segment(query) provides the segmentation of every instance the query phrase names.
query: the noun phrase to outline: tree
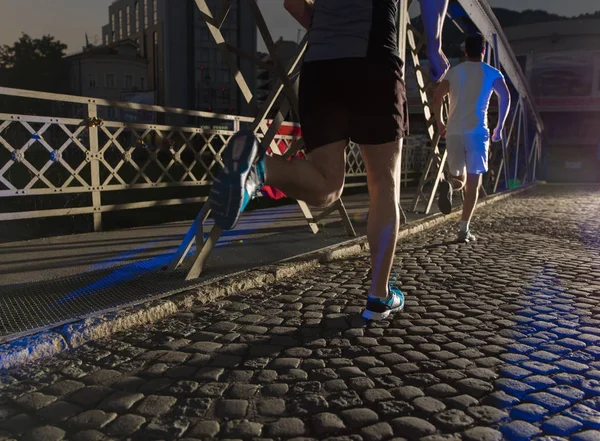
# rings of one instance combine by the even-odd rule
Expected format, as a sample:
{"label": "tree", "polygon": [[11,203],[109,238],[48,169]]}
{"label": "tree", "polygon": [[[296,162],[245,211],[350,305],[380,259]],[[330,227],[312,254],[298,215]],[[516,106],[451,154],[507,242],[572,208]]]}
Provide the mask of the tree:
{"label": "tree", "polygon": [[0,80],[4,86],[48,92],[60,92],[63,88],[68,77],[66,67],[63,59],[67,46],[50,35],[44,36],[40,39],[32,39],[28,34],[24,34],[12,46],[4,45],[0,46]]}

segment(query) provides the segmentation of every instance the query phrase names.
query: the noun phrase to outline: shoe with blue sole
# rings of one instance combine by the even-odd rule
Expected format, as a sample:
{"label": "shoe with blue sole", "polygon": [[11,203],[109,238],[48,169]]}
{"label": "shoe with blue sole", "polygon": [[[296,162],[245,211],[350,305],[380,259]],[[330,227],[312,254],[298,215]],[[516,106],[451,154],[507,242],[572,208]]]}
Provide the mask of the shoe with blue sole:
{"label": "shoe with blue sole", "polygon": [[391,313],[404,310],[405,300],[404,294],[397,288],[391,285],[389,287],[389,294],[387,299],[381,299],[370,294],[367,299],[367,304],[362,316],[366,320],[372,320],[374,321],[386,319]]}
{"label": "shoe with blue sole", "polygon": [[209,195],[209,202],[215,224],[224,230],[232,230],[237,224],[240,216],[252,198],[263,187],[265,178],[264,163],[266,153],[256,135],[251,131],[244,130],[236,133],[230,139],[222,154],[223,169],[216,178]]}

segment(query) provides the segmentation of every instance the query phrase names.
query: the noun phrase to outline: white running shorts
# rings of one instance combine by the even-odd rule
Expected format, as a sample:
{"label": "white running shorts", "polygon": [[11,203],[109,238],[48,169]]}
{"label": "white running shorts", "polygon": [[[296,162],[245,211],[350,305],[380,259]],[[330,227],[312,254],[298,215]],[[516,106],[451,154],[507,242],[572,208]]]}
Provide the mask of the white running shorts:
{"label": "white running shorts", "polygon": [[483,174],[487,172],[488,168],[488,158],[490,141],[490,137],[489,133],[467,133],[460,135],[450,134],[446,136],[446,147],[448,154],[448,164],[450,172],[452,176],[462,176],[466,168],[466,173],[471,174]]}

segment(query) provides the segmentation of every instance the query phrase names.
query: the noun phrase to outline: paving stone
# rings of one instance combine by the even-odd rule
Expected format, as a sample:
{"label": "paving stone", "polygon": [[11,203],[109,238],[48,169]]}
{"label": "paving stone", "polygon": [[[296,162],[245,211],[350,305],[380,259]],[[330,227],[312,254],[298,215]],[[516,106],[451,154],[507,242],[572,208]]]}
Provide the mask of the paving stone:
{"label": "paving stone", "polygon": [[415,398],[411,403],[413,407],[417,410],[426,414],[432,414],[440,412],[446,409],[446,405],[441,401],[431,397],[424,396]]}
{"label": "paving stone", "polygon": [[583,380],[581,384],[581,389],[591,395],[600,395],[600,381],[598,380],[593,379],[589,380]]}
{"label": "paving stone", "polygon": [[148,423],[143,430],[143,434],[139,435],[145,439],[159,440],[180,438],[186,431],[189,427],[190,421],[184,418],[162,417],[160,418],[155,418]]}
{"label": "paving stone", "polygon": [[391,417],[400,416],[411,412],[415,409],[412,405],[405,401],[391,400],[393,401],[386,401],[377,403],[377,409],[379,414],[386,418]]}
{"label": "paving stone", "polygon": [[513,441],[522,440],[528,440],[535,436],[540,434],[541,430],[537,427],[525,421],[516,420],[502,427],[502,432],[507,440]]}
{"label": "paving stone", "polygon": [[[362,437],[362,436],[354,434],[355,435],[337,436],[329,437],[324,439],[323,441],[364,441]],[[300,441],[306,441],[304,440],[297,440]],[[404,440],[399,440],[402,441]]]}
{"label": "paving stone", "polygon": [[466,413],[472,417],[480,423],[484,424],[487,426],[491,426],[508,419],[510,414],[500,409],[490,406],[483,405],[485,406],[473,406],[466,409]]}
{"label": "paving stone", "polygon": [[66,399],[71,402],[85,408],[95,406],[107,396],[113,392],[110,388],[102,386],[88,386],[83,388],[82,388],[69,395]]}
{"label": "paving stone", "polygon": [[325,411],[329,408],[329,404],[325,398],[321,395],[312,393],[292,397],[288,399],[286,407],[291,414],[312,414]]}
{"label": "paving stone", "polygon": [[120,416],[115,420],[106,428],[106,432],[109,436],[122,437],[127,437],[132,435],[138,431],[143,424],[145,424],[146,420],[144,417],[138,415],[130,414],[127,414]]}
{"label": "paving stone", "polygon": [[501,374],[510,378],[520,380],[532,374],[532,372],[526,369],[524,369],[518,366],[506,366],[499,369]]}
{"label": "paving stone", "polygon": [[522,398],[526,395],[535,392],[536,388],[524,382],[518,380],[502,378],[496,381],[496,385],[503,391],[510,395],[520,398]]}
{"label": "paving stone", "polygon": [[570,438],[570,440],[575,441],[599,441],[600,439],[600,433],[596,430],[589,430],[587,431],[579,432],[575,434],[573,434]]}
{"label": "paving stone", "polygon": [[443,383],[440,383],[435,385],[431,386],[426,389],[426,394],[433,397],[437,398],[441,398],[450,397],[455,395],[459,392],[455,388],[447,384]]}
{"label": "paving stone", "polygon": [[556,385],[556,382],[549,377],[541,375],[532,375],[522,379],[523,382],[533,387],[538,391],[541,391],[548,388]]}
{"label": "paving stone", "polygon": [[348,427],[354,429],[360,428],[378,422],[379,418],[376,412],[370,409],[366,408],[358,408],[354,409],[350,409],[341,411],[340,414],[341,417],[345,422]]}
{"label": "paving stone", "polygon": [[362,393],[362,397],[365,403],[374,404],[380,402],[380,401],[393,400],[394,396],[391,393],[384,389],[367,389]]}
{"label": "paving stone", "polygon": [[237,383],[239,384],[234,384],[226,391],[225,396],[231,399],[249,399],[257,393],[258,389],[258,385],[253,384],[249,384]]}
{"label": "paving stone", "polygon": [[431,422],[445,431],[456,432],[467,428],[473,424],[475,420],[460,410],[456,409],[447,409],[432,416]]}
{"label": "paving stone", "polygon": [[562,372],[552,376],[553,380],[560,384],[565,384],[570,385],[576,387],[581,387],[586,378],[581,375],[564,372]]}
{"label": "paving stone", "polygon": [[247,400],[241,400],[225,399],[218,402],[216,406],[216,415],[221,418],[234,419],[241,419],[245,417],[248,409],[249,404]]}
{"label": "paving stone", "polygon": [[427,421],[416,417],[407,416],[405,417],[400,417],[392,420],[391,423],[395,433],[402,434],[409,434],[413,437],[418,439],[426,436],[434,434],[437,430],[435,426]]}
{"label": "paving stone", "polygon": [[57,427],[51,426],[44,426],[35,428],[26,434],[22,439],[24,441],[61,441],[65,436],[66,432],[62,429]]}
{"label": "paving stone", "polygon": [[490,381],[498,378],[498,374],[491,369],[483,368],[471,368],[466,371],[467,375],[482,380],[486,381]]}
{"label": "paving stone", "polygon": [[299,367],[301,362],[300,358],[277,358],[272,362],[270,366],[272,369],[279,370],[295,369]]}
{"label": "paving stone", "polygon": [[382,441],[391,438],[394,434],[392,427],[388,423],[382,422],[366,427],[362,428],[360,432],[362,436],[365,441]]}
{"label": "paving stone", "polygon": [[544,418],[548,413],[547,409],[539,405],[531,403],[525,403],[514,407],[510,414],[513,419],[522,420],[532,422],[537,422]]}
{"label": "paving stone", "polygon": [[353,407],[362,406],[363,403],[359,395],[354,391],[347,390],[340,392],[331,394],[328,398],[329,405],[332,410],[340,410],[347,409]]}
{"label": "paving stone", "polygon": [[99,408],[107,411],[122,412],[127,410],[131,408],[135,403],[144,398],[144,395],[139,393],[117,392],[108,397],[102,402],[100,403]]}
{"label": "paving stone", "polygon": [[81,430],[86,429],[101,429],[116,418],[117,414],[113,412],[105,413],[104,411],[95,409],[97,410],[91,410],[85,411],[71,418],[68,422],[70,426]]}
{"label": "paving stone", "polygon": [[318,435],[322,435],[336,433],[345,429],[344,423],[337,415],[330,413],[320,413],[322,414],[313,415],[312,419],[312,426],[314,430]]}
{"label": "paving stone", "polygon": [[595,396],[591,398],[583,401],[579,404],[583,404],[595,410],[600,411],[600,396]]}
{"label": "paving stone", "polygon": [[582,423],[578,421],[568,417],[560,415],[556,415],[549,419],[544,422],[541,427],[545,433],[555,434],[556,435],[569,435],[583,427]]}
{"label": "paving stone", "polygon": [[571,402],[581,401],[585,396],[585,392],[577,388],[567,385],[558,385],[548,389],[547,392],[551,393]]}
{"label": "paving stone", "polygon": [[153,417],[160,416],[166,414],[177,401],[175,397],[163,396],[152,395],[145,398],[141,401],[137,407],[136,412],[142,415],[147,416]]}
{"label": "paving stone", "polygon": [[464,410],[472,406],[475,406],[479,404],[479,400],[478,400],[471,396],[466,394],[455,396],[446,398],[443,400],[446,405],[450,407],[457,408],[461,410]]}
{"label": "paving stone", "polygon": [[43,420],[51,424],[57,423],[68,419],[84,411],[81,407],[71,403],[63,401],[57,401],[39,410],[35,415]]}
{"label": "paving stone", "polygon": [[74,435],[73,440],[76,441],[103,441],[107,438],[102,432],[92,429],[80,431]]}
{"label": "paving stone", "polygon": [[308,382],[299,382],[292,386],[291,390],[293,394],[315,393],[319,393],[321,391],[322,387],[321,383],[317,381],[310,381]]}
{"label": "paving stone", "polygon": [[276,383],[274,384],[265,385],[261,390],[262,395],[267,396],[275,397],[279,397],[283,396],[288,393],[289,387],[286,383]]}
{"label": "paving stone", "polygon": [[201,439],[204,438],[214,438],[221,430],[219,422],[212,420],[206,421],[200,421],[198,422],[186,432],[186,435],[192,437]]}
{"label": "paving stone", "polygon": [[29,393],[22,396],[16,400],[17,404],[25,409],[34,411],[42,408],[52,403],[57,400],[57,397],[51,395],[47,395],[37,392],[32,392],[34,393]]}
{"label": "paving stone", "polygon": [[564,412],[564,415],[576,420],[584,424],[586,428],[595,429],[600,429],[600,411],[591,408],[585,405],[581,404],[577,404]]}
{"label": "paving stone", "polygon": [[53,395],[58,397],[62,397],[82,388],[85,387],[85,384],[81,382],[72,380],[64,380],[50,385],[43,390],[45,394]]}
{"label": "paving stone", "polygon": [[224,429],[223,427],[223,432],[225,436],[244,438],[256,437],[260,435],[263,429],[263,424],[257,422],[253,422],[246,420],[234,420],[226,423]]}
{"label": "paving stone", "polygon": [[570,360],[559,360],[555,362],[555,366],[565,371],[573,373],[583,373],[589,370],[589,365]]}
{"label": "paving stone", "polygon": [[481,397],[493,391],[494,387],[491,383],[478,379],[468,378],[460,380],[455,383],[456,388],[463,393],[471,395],[477,398]]}
{"label": "paving stone", "polygon": [[285,400],[277,398],[260,399],[256,404],[257,410],[260,415],[267,416],[279,416],[284,414],[286,410],[286,404]]}
{"label": "paving stone", "polygon": [[348,388],[345,381],[340,379],[336,379],[338,380],[330,380],[323,383],[323,389],[328,392],[337,392],[347,390]]}
{"label": "paving stone", "polygon": [[35,419],[30,416],[26,414],[19,414],[0,422],[0,430],[4,430],[12,432],[14,434],[21,434],[28,431],[33,427],[35,427]]}
{"label": "paving stone", "polygon": [[266,435],[275,438],[281,437],[282,438],[287,438],[301,436],[305,434],[306,430],[304,423],[300,419],[296,418],[282,418],[272,423],[269,423],[265,428]]}
{"label": "paving stone", "polygon": [[558,412],[566,408],[570,405],[570,402],[566,400],[555,395],[544,392],[540,392],[527,395],[526,400],[533,403],[537,404],[547,409],[553,413]]}
{"label": "paving stone", "polygon": [[214,398],[221,397],[229,385],[226,383],[207,383],[202,386],[198,389],[197,394],[198,395],[206,397],[212,397]]}
{"label": "paving stone", "polygon": [[502,433],[499,431],[491,428],[485,427],[474,427],[463,432],[462,437],[463,441],[502,441]]}
{"label": "paving stone", "polygon": [[188,417],[192,417],[197,418],[204,417],[207,413],[213,401],[209,398],[185,398],[178,406],[177,412],[182,415]]}

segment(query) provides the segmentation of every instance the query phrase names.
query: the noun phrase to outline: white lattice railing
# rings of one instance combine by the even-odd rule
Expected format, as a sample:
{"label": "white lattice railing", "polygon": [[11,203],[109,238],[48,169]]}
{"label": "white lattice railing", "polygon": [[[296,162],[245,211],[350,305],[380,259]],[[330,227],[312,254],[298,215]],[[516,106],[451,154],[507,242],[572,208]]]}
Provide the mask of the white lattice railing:
{"label": "white lattice railing", "polygon": [[[69,105],[80,107],[79,117],[0,113],[0,198],[23,198],[47,195],[74,194],[88,195],[72,207],[42,209],[24,204],[13,204],[18,209],[1,209],[0,220],[9,220],[83,214],[93,214],[96,230],[101,227],[102,212],[168,205],[204,202],[210,186],[221,165],[220,155],[230,137],[243,126],[251,122],[253,118],[103,100],[91,98],[52,94],[0,87],[0,97],[17,97],[22,100],[42,100],[60,104],[63,109]],[[195,124],[143,124],[101,120],[98,116],[98,110],[103,107],[151,112],[166,118],[195,119]],[[205,187],[204,195],[184,198],[170,196],[166,199],[151,191],[144,194],[144,200],[107,204],[105,196],[111,192],[165,188],[170,187]],[[348,149],[347,170],[351,186],[366,185],[364,165],[357,146],[353,145]],[[403,157],[403,177],[405,181],[413,180],[421,162],[417,156],[421,149],[415,144],[405,147]],[[278,134],[273,142],[286,149],[297,138]],[[259,136],[267,132],[265,124]]]}

